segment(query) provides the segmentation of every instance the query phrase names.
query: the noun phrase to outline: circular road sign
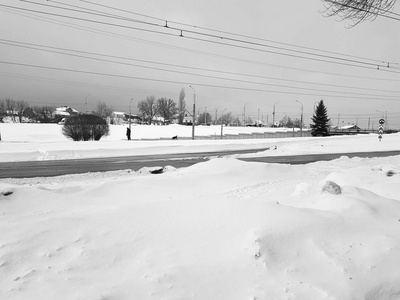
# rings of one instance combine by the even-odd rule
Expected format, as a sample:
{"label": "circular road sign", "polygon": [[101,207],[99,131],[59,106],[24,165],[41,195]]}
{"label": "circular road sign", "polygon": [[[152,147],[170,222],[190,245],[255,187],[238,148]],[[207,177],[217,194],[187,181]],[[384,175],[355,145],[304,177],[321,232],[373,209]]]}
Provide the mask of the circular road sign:
{"label": "circular road sign", "polygon": [[379,124],[384,124],[385,122],[385,120],[384,119],[380,119],[379,122]]}

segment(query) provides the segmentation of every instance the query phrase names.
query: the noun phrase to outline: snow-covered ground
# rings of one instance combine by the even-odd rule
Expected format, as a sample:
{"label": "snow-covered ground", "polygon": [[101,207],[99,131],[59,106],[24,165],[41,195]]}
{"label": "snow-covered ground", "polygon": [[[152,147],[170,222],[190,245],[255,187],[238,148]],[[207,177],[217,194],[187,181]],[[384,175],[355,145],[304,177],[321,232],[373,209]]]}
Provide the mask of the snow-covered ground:
{"label": "snow-covered ground", "polygon": [[[400,155],[386,158],[341,158],[333,161],[299,165],[249,163],[230,158],[218,158],[183,169],[167,168],[163,174],[151,175],[148,169],[44,178],[0,180],[0,299],[202,299],[399,299],[400,293]],[[400,150],[400,135],[385,135],[380,143],[376,135],[326,138],[295,138],[266,140],[138,141],[124,141],[125,127],[113,127],[111,135],[100,142],[74,142],[66,140],[60,133],[60,127],[34,124],[1,124],[0,161],[70,158],[147,153],[158,153],[195,151],[276,146],[276,150],[263,153],[269,155],[305,153]],[[161,128],[136,126],[133,131],[133,138],[154,135],[166,129],[165,136],[176,135],[178,128],[170,127]],[[341,195],[321,191],[328,180],[341,186]]]}
{"label": "snow-covered ground", "polygon": [[[171,125],[167,126],[160,126],[132,125],[132,141],[128,142],[126,136],[126,126],[115,125],[110,127],[110,134],[99,141],[73,142],[61,134],[62,125],[52,124],[24,124],[0,123],[0,161],[20,161],[81,158],[116,156],[173,153],[186,153],[223,150],[254,149],[274,149],[274,151],[262,152],[257,155],[285,155],[319,153],[340,153],[344,152],[400,150],[400,136],[393,134],[384,136],[380,143],[376,134],[358,136],[355,140],[352,136],[342,136],[327,138],[315,138],[311,137],[299,138],[245,139],[220,139],[220,126],[196,126],[196,136],[214,136],[214,139],[191,140],[192,130],[190,126]],[[286,131],[283,129],[244,127],[224,127],[223,132],[227,134],[236,135],[242,133]],[[171,136],[178,136],[178,140],[172,140]],[[179,139],[183,136],[187,139]]]}

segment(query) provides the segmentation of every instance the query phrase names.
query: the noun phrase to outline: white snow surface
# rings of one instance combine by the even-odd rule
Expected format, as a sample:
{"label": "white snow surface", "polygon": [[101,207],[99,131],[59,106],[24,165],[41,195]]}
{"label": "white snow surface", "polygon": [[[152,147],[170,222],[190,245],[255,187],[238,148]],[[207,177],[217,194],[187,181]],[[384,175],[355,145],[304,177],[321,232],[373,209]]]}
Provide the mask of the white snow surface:
{"label": "white snow surface", "polygon": [[[150,299],[341,299],[400,299],[400,156],[381,158],[349,158],[344,156],[337,160],[300,165],[287,165],[244,162],[231,157],[218,158],[181,169],[167,167],[163,174],[152,175],[148,169],[73,175],[48,178],[0,179],[0,299],[75,299],[79,300]],[[125,127],[112,127],[110,136],[98,142],[71,142],[60,134],[60,126],[31,124],[1,124],[0,161],[8,161],[125,155],[141,153],[168,153],[192,151],[276,146],[276,150],[266,151],[262,155],[274,155],[363,151],[399,150],[400,134],[385,135],[380,143],[376,135],[369,135],[323,138],[301,138],[265,140],[144,141],[139,139],[160,133],[166,136],[176,135],[179,130],[191,130],[178,127],[134,126],[132,142],[124,141]],[[342,193],[338,195],[320,191],[328,180],[340,185]]]}

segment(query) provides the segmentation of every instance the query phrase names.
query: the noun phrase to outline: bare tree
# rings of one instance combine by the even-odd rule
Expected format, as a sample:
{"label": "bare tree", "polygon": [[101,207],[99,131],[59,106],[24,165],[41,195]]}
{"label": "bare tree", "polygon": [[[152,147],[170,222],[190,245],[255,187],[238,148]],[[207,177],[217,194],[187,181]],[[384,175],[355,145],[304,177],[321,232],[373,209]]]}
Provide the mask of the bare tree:
{"label": "bare tree", "polygon": [[164,121],[168,121],[168,122],[175,117],[178,111],[176,104],[172,99],[161,98],[157,100],[157,110],[160,115],[164,118]]}
{"label": "bare tree", "polygon": [[16,113],[16,101],[12,99],[8,98],[6,98],[5,101],[6,114],[10,116],[11,116],[12,121],[14,122],[16,121],[15,117]]}
{"label": "bare tree", "polygon": [[146,100],[143,100],[138,103],[138,109],[141,114],[143,117],[143,119],[147,119],[148,123],[151,124],[152,120],[157,113],[157,106],[155,102],[155,97],[153,96],[149,96],[151,97],[147,97]]}
{"label": "bare tree", "polygon": [[227,126],[228,125],[230,125],[233,121],[234,118],[231,112],[227,112],[223,114],[223,115],[218,118],[218,123],[221,123]]}
{"label": "bare tree", "polygon": [[184,99],[185,97],[185,91],[183,87],[180,92],[179,98],[178,109],[178,123],[181,124],[183,123],[183,120],[185,116],[186,110],[186,104]]}
{"label": "bare tree", "polygon": [[212,122],[212,117],[210,113],[207,112],[203,112],[205,113],[201,113],[198,117],[197,122],[198,125],[204,125],[211,124]]}
{"label": "bare tree", "polygon": [[377,16],[381,15],[390,14],[396,1],[397,0],[321,0],[325,3],[326,9],[325,13],[329,16],[339,16],[343,20],[349,20],[353,23],[349,27],[353,27],[365,20],[374,20]]}
{"label": "bare tree", "polygon": [[6,115],[6,107],[5,102],[4,100],[0,100],[0,123],[4,122],[3,121],[3,119]]}
{"label": "bare tree", "polygon": [[54,117],[55,107],[53,106],[34,106],[32,109],[33,113],[35,116],[36,122],[45,123],[50,123],[54,121]]}
{"label": "bare tree", "polygon": [[16,112],[18,116],[20,124],[21,122],[22,124],[22,118],[26,109],[29,107],[29,103],[25,101],[21,100],[20,101],[16,101]]}
{"label": "bare tree", "polygon": [[98,102],[97,104],[96,111],[94,112],[95,114],[104,118],[110,117],[111,119],[113,111],[114,110],[113,107],[110,107],[105,104],[107,103],[102,102]]}

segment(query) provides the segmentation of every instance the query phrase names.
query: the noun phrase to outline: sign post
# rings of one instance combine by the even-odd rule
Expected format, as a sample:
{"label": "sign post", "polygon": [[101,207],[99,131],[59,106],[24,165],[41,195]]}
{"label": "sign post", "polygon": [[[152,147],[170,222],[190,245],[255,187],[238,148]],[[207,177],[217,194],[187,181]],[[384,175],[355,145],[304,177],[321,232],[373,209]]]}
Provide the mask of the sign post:
{"label": "sign post", "polygon": [[380,142],[381,141],[383,133],[383,126],[385,122],[385,120],[384,119],[380,119],[379,122],[380,126],[379,124],[378,137]]}

